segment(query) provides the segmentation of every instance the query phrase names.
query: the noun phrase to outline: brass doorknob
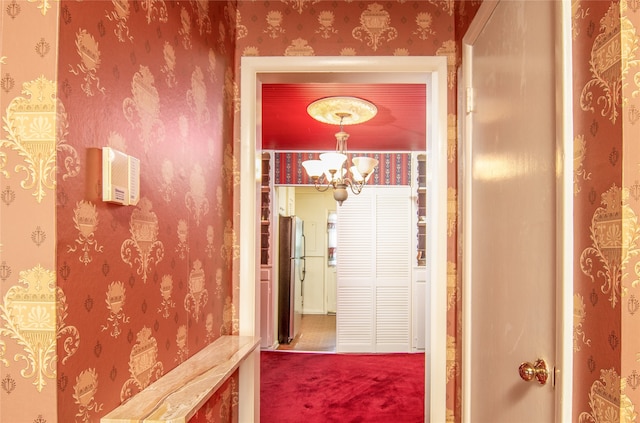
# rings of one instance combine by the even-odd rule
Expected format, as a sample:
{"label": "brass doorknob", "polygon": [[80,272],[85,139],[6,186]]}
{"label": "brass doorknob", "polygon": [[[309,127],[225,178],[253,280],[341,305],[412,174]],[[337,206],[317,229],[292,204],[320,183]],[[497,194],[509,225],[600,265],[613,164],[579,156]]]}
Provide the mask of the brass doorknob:
{"label": "brass doorknob", "polygon": [[536,379],[538,383],[542,385],[546,384],[549,376],[549,372],[547,368],[546,362],[542,359],[537,359],[534,363],[526,362],[522,363],[519,367],[519,374],[522,379],[527,382]]}

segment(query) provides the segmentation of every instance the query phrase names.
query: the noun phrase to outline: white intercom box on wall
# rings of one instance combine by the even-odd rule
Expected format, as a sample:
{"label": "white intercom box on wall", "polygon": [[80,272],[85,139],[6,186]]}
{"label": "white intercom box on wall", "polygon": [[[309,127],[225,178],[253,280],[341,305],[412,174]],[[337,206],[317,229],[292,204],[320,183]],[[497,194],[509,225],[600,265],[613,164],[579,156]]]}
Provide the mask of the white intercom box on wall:
{"label": "white intercom box on wall", "polygon": [[139,202],[140,176],[140,160],[109,147],[102,147],[102,191],[103,201],[115,203],[123,205],[135,205]]}

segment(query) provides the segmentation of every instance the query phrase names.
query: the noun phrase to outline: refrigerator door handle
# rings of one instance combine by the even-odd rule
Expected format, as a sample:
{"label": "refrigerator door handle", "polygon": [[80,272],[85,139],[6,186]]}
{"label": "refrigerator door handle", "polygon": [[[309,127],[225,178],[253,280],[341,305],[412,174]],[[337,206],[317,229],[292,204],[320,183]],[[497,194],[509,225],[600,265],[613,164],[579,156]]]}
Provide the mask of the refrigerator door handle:
{"label": "refrigerator door handle", "polygon": [[301,273],[300,278],[302,283],[305,279],[306,271],[306,238],[304,234],[304,232],[301,237],[302,239],[302,255],[301,259],[302,259]]}

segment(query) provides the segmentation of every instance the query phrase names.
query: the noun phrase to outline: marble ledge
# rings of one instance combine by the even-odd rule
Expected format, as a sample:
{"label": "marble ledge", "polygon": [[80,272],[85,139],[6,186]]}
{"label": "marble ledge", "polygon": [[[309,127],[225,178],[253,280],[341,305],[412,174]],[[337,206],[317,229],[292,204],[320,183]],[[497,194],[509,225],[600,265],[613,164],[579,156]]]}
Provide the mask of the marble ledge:
{"label": "marble ledge", "polygon": [[235,371],[246,357],[254,351],[259,343],[259,338],[250,336],[222,336],[173,369],[142,391],[101,418],[101,423],[186,423],[206,402],[215,392]]}

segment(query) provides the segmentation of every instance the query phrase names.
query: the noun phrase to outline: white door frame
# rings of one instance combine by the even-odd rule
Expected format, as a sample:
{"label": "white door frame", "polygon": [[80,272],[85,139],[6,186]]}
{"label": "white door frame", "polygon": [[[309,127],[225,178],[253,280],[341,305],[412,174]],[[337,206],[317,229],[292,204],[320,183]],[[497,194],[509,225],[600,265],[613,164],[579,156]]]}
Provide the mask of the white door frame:
{"label": "white door frame", "polygon": [[[573,326],[573,132],[571,6],[570,2],[557,2],[555,27],[556,39],[556,103],[557,107],[556,144],[556,196],[558,228],[556,242],[558,265],[556,270],[558,283],[556,290],[556,331],[555,400],[555,422],[572,422]],[[470,192],[472,173],[471,168],[473,131],[470,114],[473,108],[473,91],[471,87],[473,45],[498,4],[499,1],[483,2],[463,39],[462,46],[462,75],[459,92],[466,94],[459,97],[462,105],[458,118],[462,125],[459,165],[461,170],[466,163],[466,172],[461,172],[459,183],[462,201],[462,224],[463,266],[463,296],[462,395],[462,423],[470,423],[470,395],[471,383],[469,379],[470,353],[472,323],[469,318],[472,298],[471,264],[471,204],[472,192]]]}
{"label": "white door frame", "polygon": [[[241,57],[240,159],[240,225],[238,237],[240,244],[239,271],[239,319],[240,335],[259,335],[260,324],[258,263],[257,258],[257,190],[260,177],[260,157],[255,153],[262,149],[260,136],[261,118],[260,87],[262,83],[285,82],[337,82],[388,83],[425,83],[427,88],[426,152],[427,156],[427,224],[430,229],[427,251],[427,277],[431,292],[430,303],[425,305],[431,312],[430,327],[426,328],[431,350],[425,354],[425,421],[442,422],[446,420],[446,317],[447,188],[447,57],[368,56],[330,57]],[[259,418],[259,369],[240,373],[240,400],[244,408],[253,397],[255,410],[250,411]]]}

